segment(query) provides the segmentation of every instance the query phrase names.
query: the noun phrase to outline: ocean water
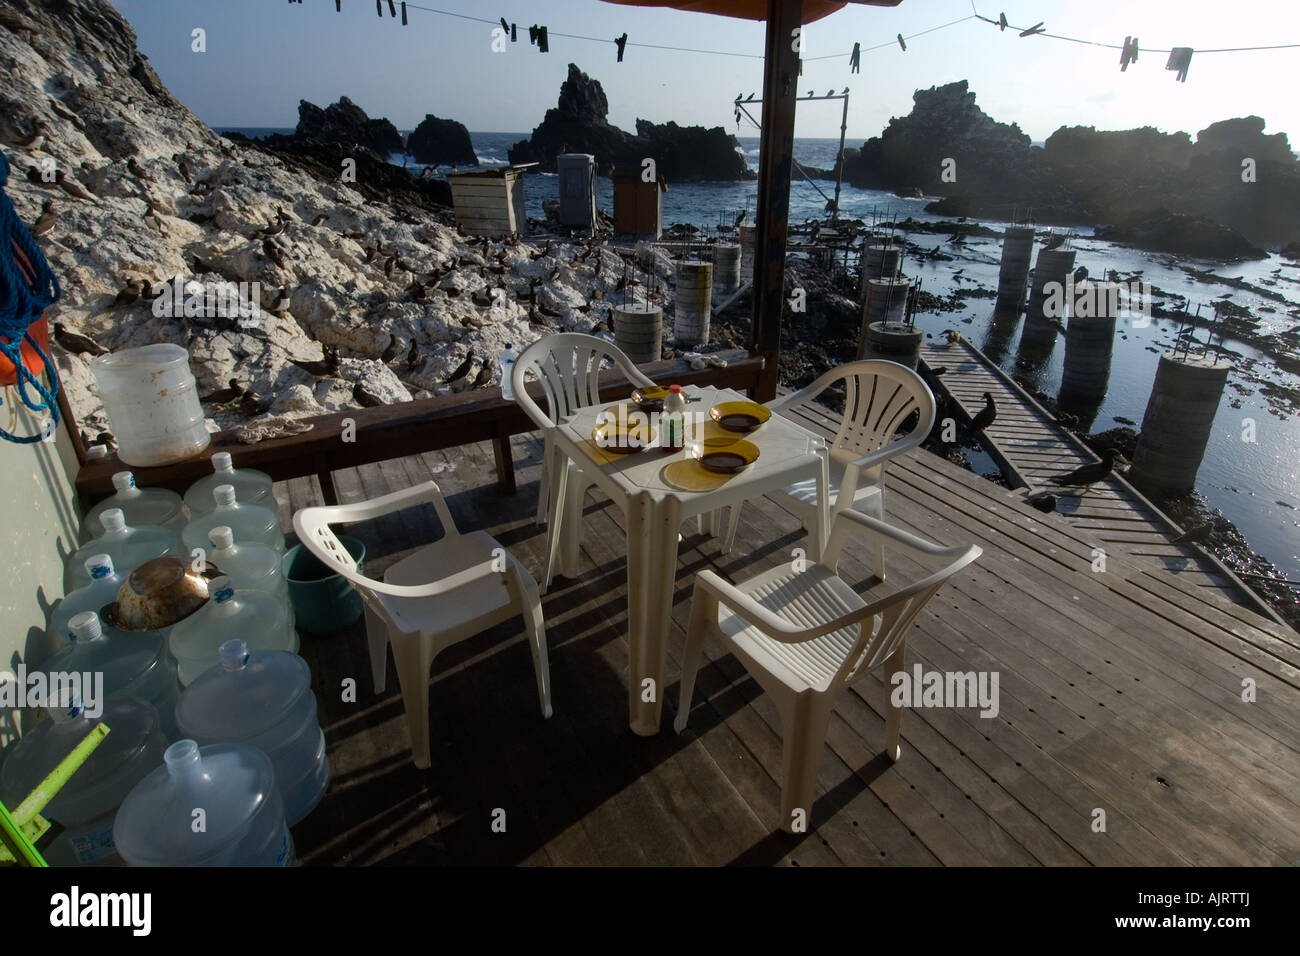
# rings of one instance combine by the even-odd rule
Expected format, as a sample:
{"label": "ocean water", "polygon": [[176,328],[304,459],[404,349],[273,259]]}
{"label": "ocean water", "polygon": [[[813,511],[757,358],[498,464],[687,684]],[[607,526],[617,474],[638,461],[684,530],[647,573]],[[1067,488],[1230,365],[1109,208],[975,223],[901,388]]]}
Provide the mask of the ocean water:
{"label": "ocean water", "polygon": [[[1300,389],[1300,377],[1278,369],[1273,362],[1245,343],[1229,340],[1227,347],[1241,354],[1228,380],[1197,481],[1197,491],[1235,523],[1255,551],[1268,557],[1292,580],[1300,578],[1300,417],[1263,394],[1260,379],[1292,390]],[[1126,248],[1093,238],[1088,227],[1075,227],[1076,266],[1085,265],[1093,277],[1113,268],[1123,277],[1138,276],[1166,293],[1187,297],[1192,311],[1222,297],[1248,309],[1261,321],[1261,332],[1280,332],[1300,325],[1300,269],[1273,255],[1263,261],[1234,264],[1189,260]],[[1064,335],[1046,355],[1027,355],[1018,349],[1022,319],[994,323],[992,299],[970,298],[962,311],[917,314],[916,323],[934,336],[955,327],[1009,372],[1029,379],[1035,387],[1054,397],[1059,388],[1064,357]],[[1177,322],[1155,319],[1144,329],[1121,318],[1117,330],[1108,391],[1093,420],[1092,432],[1142,420],[1160,355],[1173,342]],[[930,293],[945,298],[961,288],[996,289],[1001,240],[971,238],[962,246],[946,245],[946,236],[912,233],[910,239],[926,249],[938,245],[953,261],[906,259],[903,270]],[[663,222],[713,227],[747,209],[752,219],[758,201],[755,181],[736,183],[669,183],[663,198]],[[902,199],[887,192],[843,186],[840,214],[854,218],[942,220],[924,211],[925,199]],[[833,195],[834,181],[803,182],[797,178],[791,188],[791,222],[825,216],[825,196]],[[506,165],[508,148],[528,134],[472,132],[473,145],[481,165]],[[807,166],[832,167],[839,139],[800,139],[795,142],[795,161]],[[557,198],[558,180],[553,174],[526,174],[525,195],[529,217],[542,219],[542,201]],[[1196,281],[1183,268],[1210,270],[1220,277],[1242,279],[1283,297],[1282,302],[1221,283]],[[758,137],[741,137],[739,145],[750,167],[757,169]],[[612,183],[601,176],[596,182],[600,207],[612,212]],[[1242,441],[1249,420],[1254,421],[1255,443]],[[397,154],[392,161],[419,169],[409,158]],[[247,129],[248,136],[292,130]],[[846,146],[861,146],[861,139],[848,139]],[[988,226],[1000,230],[1005,224],[988,220]]]}

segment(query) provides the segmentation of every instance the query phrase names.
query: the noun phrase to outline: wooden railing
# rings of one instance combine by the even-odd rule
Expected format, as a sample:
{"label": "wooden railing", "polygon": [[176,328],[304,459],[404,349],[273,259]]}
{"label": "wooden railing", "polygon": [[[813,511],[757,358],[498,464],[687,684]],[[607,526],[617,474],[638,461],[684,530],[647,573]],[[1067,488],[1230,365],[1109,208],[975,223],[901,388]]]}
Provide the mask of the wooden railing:
{"label": "wooden railing", "polygon": [[[158,467],[135,467],[124,464],[114,455],[88,460],[83,443],[70,426],[80,465],[74,486],[88,504],[113,494],[112,474],[125,468],[134,472],[138,486],[166,487],[183,493],[194,481],[211,473],[210,455],[223,451],[231,453],[235,466],[260,469],[277,481],[316,474],[326,503],[337,503],[332,471],[487,440],[493,441],[499,483],[504,493],[515,492],[515,480],[509,440],[512,435],[534,431],[535,426],[514,401],[503,399],[497,389],[480,389],[381,407],[357,409],[306,419],[314,427],[306,433],[242,445],[230,430],[217,433],[203,453],[182,462]],[[727,367],[693,370],[682,360],[648,363],[639,368],[659,384],[709,384],[750,392],[758,384],[765,361],[742,349],[715,353],[728,362]],[[629,396],[633,386],[619,373],[611,372],[601,386],[601,401],[614,401]],[[344,441],[347,426],[355,440]]]}

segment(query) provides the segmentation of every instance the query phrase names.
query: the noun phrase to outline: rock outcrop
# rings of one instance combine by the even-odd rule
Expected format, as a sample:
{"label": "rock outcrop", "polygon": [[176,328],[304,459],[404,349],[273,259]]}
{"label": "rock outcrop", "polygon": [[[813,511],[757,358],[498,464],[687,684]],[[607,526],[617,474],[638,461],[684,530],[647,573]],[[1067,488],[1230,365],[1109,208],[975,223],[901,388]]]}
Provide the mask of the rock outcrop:
{"label": "rock outcrop", "polygon": [[627,166],[639,168],[645,158],[655,159],[657,173],[669,182],[712,180],[730,181],[751,178],[743,158],[737,150],[737,141],[722,128],[682,127],[670,122],[661,126],[638,118],[635,136],[608,123],[608,101],[601,85],[571,62],[555,108],[549,109],[531,137],[512,146],[508,154],[512,163],[539,162],[543,171],[556,171],[556,155],[566,152],[594,153],[598,170]]}
{"label": "rock outcrop", "polygon": [[[496,354],[508,341],[521,348],[551,331],[598,331],[626,264],[607,248],[576,262],[577,248],[565,243],[482,243],[457,234],[448,211],[426,200],[420,180],[380,160],[369,148],[294,137],[302,153],[279,152],[218,136],[169,94],[136,49],[134,32],[107,0],[6,0],[0,7],[0,62],[7,63],[0,140],[13,169],[7,189],[20,218],[31,225],[49,202],[55,223],[39,241],[62,287],[62,298],[46,315],[114,350],[164,341],[186,347],[202,396],[227,387],[230,378],[252,393],[228,405],[204,404],[212,427],[232,427],[276,413],[296,417],[357,407],[356,392],[383,402],[496,384]],[[86,357],[54,347],[53,355],[76,422],[90,437],[109,429]],[[166,283],[194,308],[151,296]],[[341,158],[357,159],[356,183],[340,177]],[[39,171],[50,160],[64,182],[44,182]],[[632,263],[628,277],[648,289],[649,277]],[[219,295],[235,296],[239,309],[220,307]],[[338,351],[337,363],[325,361],[324,346]],[[531,280],[536,280],[534,309],[526,298]],[[468,373],[447,381],[471,357]]]}
{"label": "rock outcrop", "polygon": [[454,120],[442,119],[426,113],[425,119],[407,136],[406,151],[417,163],[437,165],[479,165],[467,127]]}
{"label": "rock outcrop", "polygon": [[322,109],[305,100],[299,102],[299,121],[294,134],[299,137],[349,147],[363,147],[384,156],[402,151],[404,147],[403,138],[391,122],[385,118],[372,119],[346,96],[342,96],[339,101]]}
{"label": "rock outcrop", "polygon": [[1206,218],[1174,213],[1162,209],[1133,214],[1120,224],[1097,225],[1094,234],[1097,238],[1145,249],[1161,251],[1192,257],[1236,261],[1268,258],[1265,251],[1253,245],[1236,230]]}

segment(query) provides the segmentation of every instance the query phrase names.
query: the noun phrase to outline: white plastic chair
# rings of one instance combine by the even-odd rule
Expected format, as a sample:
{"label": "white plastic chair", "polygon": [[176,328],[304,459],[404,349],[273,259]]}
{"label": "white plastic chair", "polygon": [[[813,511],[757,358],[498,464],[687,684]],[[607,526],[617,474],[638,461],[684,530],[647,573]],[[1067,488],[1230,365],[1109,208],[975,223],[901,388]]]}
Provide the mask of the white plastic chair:
{"label": "white plastic chair", "polygon": [[[548,659],[541,603],[536,583],[520,563],[485,531],[459,532],[436,483],[431,481],[372,500],[348,505],[303,508],[292,520],[301,543],[328,567],[354,585],[364,600],[370,661],[376,693],[386,687],[387,646],[392,645],[416,767],[430,767],[429,672],[433,659],[444,649],[520,614],[530,643],[543,718],[552,715]],[[388,567],[381,582],[359,574],[355,560],[334,534],[330,525],[364,521],[427,502],[432,504],[443,527],[443,536]]]}
{"label": "white plastic chair", "polygon": [[[634,386],[645,387],[655,384],[615,345],[597,337],[579,333],[559,333],[544,337],[525,349],[513,366],[511,382],[515,400],[534,423],[543,431],[544,449],[536,524],[546,524],[553,468],[570,467],[565,500],[561,505],[559,528],[548,528],[548,546],[551,536],[561,534],[561,564],[566,570],[575,571],[578,559],[578,531],[581,523],[583,502],[590,483],[584,480],[581,472],[553,447],[552,432],[560,418],[567,417],[579,408],[600,403],[600,374],[606,362],[612,362]],[[527,383],[530,375],[541,383],[547,407],[544,411],[527,391]],[[551,585],[549,568],[543,583],[543,592]]]}
{"label": "white plastic chair", "polygon": [[[799,571],[787,562],[734,586],[709,570],[697,573],[685,648],[675,729],[681,734],[687,723],[703,640],[709,634],[722,641],[777,704],[781,717],[783,738],[782,828],[799,833],[797,810],[808,824],[816,791],[817,771],[837,693],[875,669],[883,667],[887,692],[893,675],[904,671],[905,632],[928,601],[951,576],[981,555],[979,546],[943,548],[852,509],[838,511],[823,561]],[[848,534],[865,530],[882,548],[885,541],[921,557],[948,560],[941,570],[869,603],[835,573]],[[901,709],[890,700],[886,721],[885,752],[893,762],[900,758]]]}
{"label": "white plastic chair", "polygon": [[[815,401],[827,388],[842,380],[845,387],[845,406],[837,432],[829,443],[830,489],[839,488],[827,518],[846,508],[864,511],[884,520],[884,466],[888,460],[920,444],[930,433],[936,416],[936,401],[925,381],[908,367],[886,360],[866,360],[848,363],[829,370],[805,388],[766,404],[775,413],[781,413]],[[806,528],[817,504],[816,482],[810,479],[785,487],[782,503],[802,519]],[[740,507],[732,509],[722,551],[729,554],[736,536]],[[885,576],[883,552],[877,548],[875,573],[883,580]],[[896,432],[911,417],[915,417],[915,425],[904,435],[896,438]]]}

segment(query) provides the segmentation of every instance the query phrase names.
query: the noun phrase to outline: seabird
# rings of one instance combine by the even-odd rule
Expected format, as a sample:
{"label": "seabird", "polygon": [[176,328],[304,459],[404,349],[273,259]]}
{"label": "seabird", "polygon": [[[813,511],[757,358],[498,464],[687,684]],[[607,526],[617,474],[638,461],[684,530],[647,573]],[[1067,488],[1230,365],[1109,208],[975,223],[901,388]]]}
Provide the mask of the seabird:
{"label": "seabird", "polygon": [[269,237],[263,240],[262,247],[264,254],[278,267],[283,267],[285,264],[285,259],[284,252]]}
{"label": "seabird", "polygon": [[229,387],[214,392],[199,399],[203,403],[211,403],[223,405],[228,404],[238,399],[244,394],[245,390],[237,379],[231,378],[228,383]]}
{"label": "seabird", "polygon": [[563,311],[553,310],[543,306],[539,306],[539,311],[544,315],[551,318],[558,318],[563,315]]}
{"label": "seabird", "polygon": [[1048,492],[1036,494],[1026,499],[1030,505],[1041,512],[1046,513],[1054,512],[1058,501],[1057,495],[1053,493]]}
{"label": "seabird", "polygon": [[354,383],[353,392],[353,398],[363,407],[374,407],[387,404],[380,396],[368,390],[363,380],[359,379]]}
{"label": "seabird", "polygon": [[413,277],[409,290],[412,300],[416,302],[422,302],[426,301],[428,296],[427,291],[423,285],[418,280]]}
{"label": "seabird", "polygon": [[991,393],[987,391],[983,393],[985,400],[985,405],[972,420],[972,428],[977,431],[982,432],[988,428],[995,421],[997,414],[997,407]]}
{"label": "seabird", "polygon": [[33,129],[33,134],[29,141],[23,144],[21,148],[28,150],[38,150],[44,145],[46,130],[44,123],[40,120],[36,120]]}
{"label": "seabird", "polygon": [[1102,461],[1083,465],[1066,474],[1055,476],[1049,480],[1054,484],[1060,486],[1088,486],[1104,479],[1111,474],[1117,453],[1115,449],[1109,448],[1101,452]]}
{"label": "seabird", "polygon": [[390,256],[386,261],[383,268],[384,273],[386,277],[391,277],[396,266],[396,256]]}
{"label": "seabird", "polygon": [[184,160],[179,160],[177,168],[180,174],[187,184],[192,184],[193,180],[190,168]]}
{"label": "seabird", "polygon": [[315,377],[329,377],[338,371],[339,367],[337,349],[326,344],[323,348],[324,360],[298,360],[290,356],[288,361]]}
{"label": "seabird", "polygon": [[485,362],[473,382],[471,387],[476,389],[487,386],[492,381],[492,371],[490,365]]}
{"label": "seabird", "polygon": [[548,281],[555,282],[559,277],[562,269],[558,266],[549,274]]}
{"label": "seabird", "polygon": [[412,371],[418,367],[422,362],[422,357],[417,343],[413,337],[406,358],[406,365],[407,369]]}
{"label": "seabird", "polygon": [[390,334],[390,341],[388,345],[381,355],[381,359],[385,364],[390,363],[396,358],[399,350],[399,341],[396,336]]}
{"label": "seabird", "polygon": [[960,332],[951,329],[945,331],[945,334],[948,344],[958,344],[962,339]]}
{"label": "seabird", "polygon": [[127,162],[128,168],[131,173],[139,179],[151,181],[151,177],[149,176],[144,168],[133,155]]}
{"label": "seabird", "polygon": [[445,380],[445,384],[450,384],[464,377],[469,373],[474,361],[474,352],[471,350],[465,359]]}
{"label": "seabird", "polygon": [[145,284],[141,279],[132,278],[127,281],[125,286],[117,295],[108,308],[113,308],[120,305],[130,305],[137,301],[145,291]]}
{"label": "seabird", "polygon": [[40,238],[46,236],[53,230],[57,216],[53,209],[53,201],[47,198],[43,204],[41,213],[31,230],[33,237]]}
{"label": "seabird", "polygon": [[89,354],[97,356],[107,354],[109,350],[86,336],[69,330],[60,322],[54,322],[55,338],[58,343],[65,351],[75,354]]}
{"label": "seabird", "polygon": [[311,226],[318,226],[322,223],[328,218],[328,214],[322,213],[313,218],[311,222]]}
{"label": "seabird", "polygon": [[1213,522],[1208,522],[1191,528],[1173,539],[1171,543],[1175,544],[1188,543],[1193,543],[1202,544],[1206,542],[1211,534],[1215,529]]}
{"label": "seabird", "polygon": [[270,407],[270,399],[264,399],[257,393],[251,389],[244,392],[240,399],[240,410],[250,417],[254,417],[263,413]]}
{"label": "seabird", "polygon": [[90,201],[94,201],[95,197],[83,186],[60,170],[56,174],[56,179],[57,183],[67,194],[79,199]]}

